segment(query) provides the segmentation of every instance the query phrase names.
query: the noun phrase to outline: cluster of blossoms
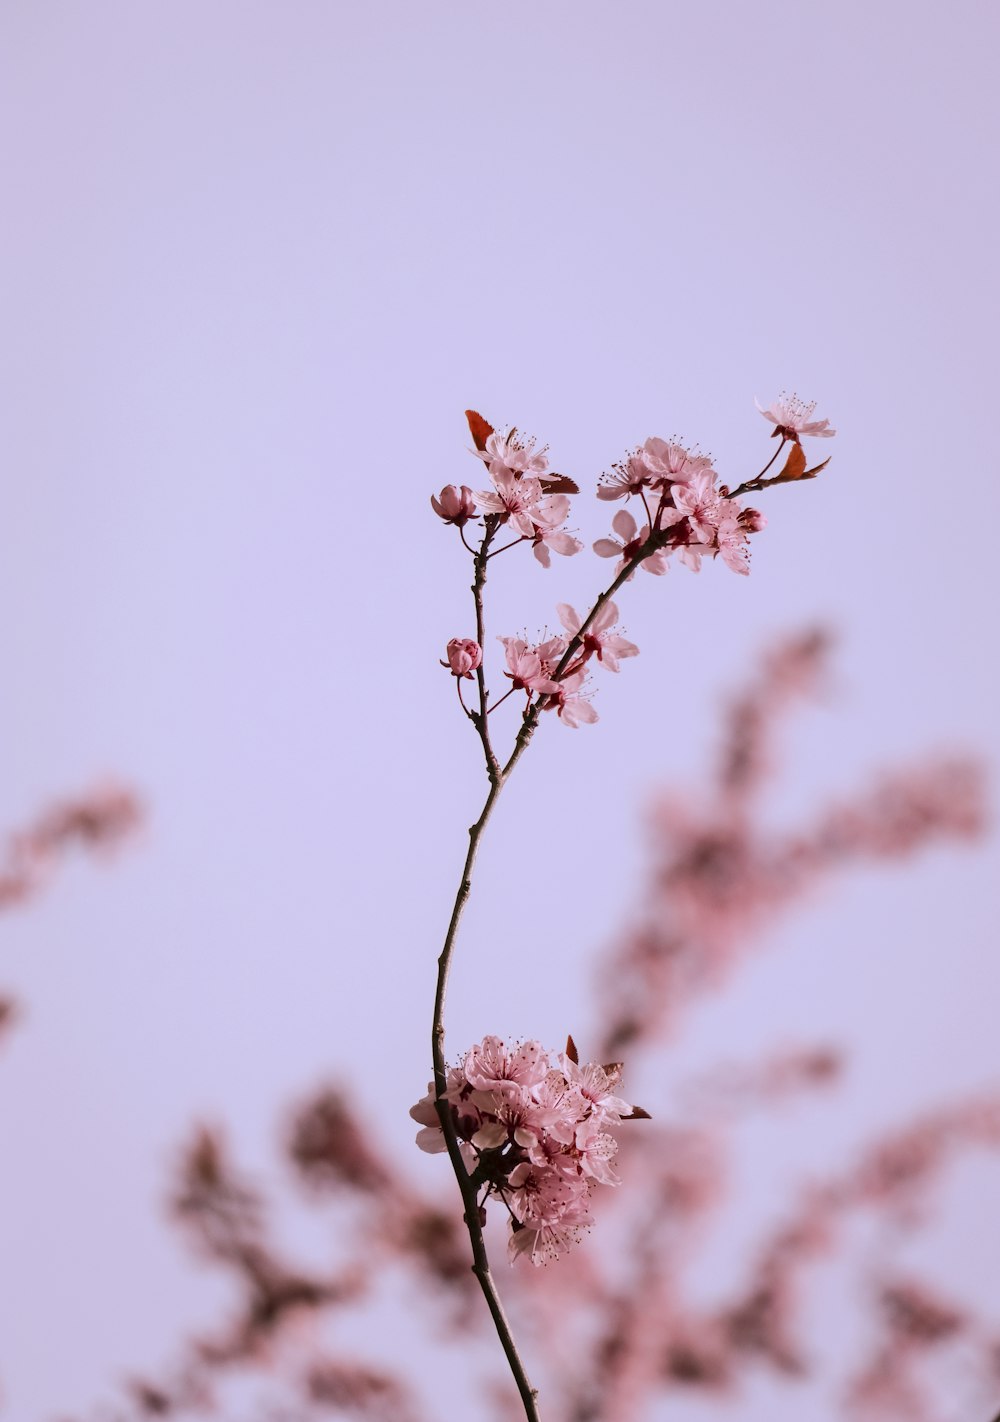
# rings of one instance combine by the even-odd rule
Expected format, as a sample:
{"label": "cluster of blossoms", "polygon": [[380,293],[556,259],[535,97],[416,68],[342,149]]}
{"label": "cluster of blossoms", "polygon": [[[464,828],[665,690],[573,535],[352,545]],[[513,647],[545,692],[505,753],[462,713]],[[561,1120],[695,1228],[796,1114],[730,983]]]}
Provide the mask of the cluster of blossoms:
{"label": "cluster of blossoms", "polygon": [[[537,1263],[554,1256],[589,1223],[588,1200],[594,1184],[617,1184],[612,1162],[618,1146],[607,1127],[635,1113],[614,1094],[619,1067],[579,1066],[572,1045],[554,1064],[535,1041],[509,1049],[495,1036],[471,1049],[460,1068],[446,1069],[440,1013],[455,934],[470,884],[469,874],[490,807],[548,709],[571,728],[598,720],[586,683],[595,661],[613,673],[639,650],[620,630],[615,595],[640,567],[662,576],[672,554],[696,572],[705,556],[718,557],[737,573],[749,573],[749,538],[766,526],[763,514],[738,502],[743,494],[815,475],[823,465],[808,469],[800,437],[833,435],[827,420],[813,420],[813,407],[783,396],[762,413],[781,442],[760,473],[734,488],[720,483],[710,458],[673,440],[650,438],[601,479],[597,492],[604,501],[637,499],[645,517],[641,526],[627,507],[616,511],[611,524],[616,537],[599,538],[592,548],[600,557],[617,559],[613,578],[583,616],[569,602],[556,605],[563,632],[498,637],[504,651],[506,690],[496,697],[486,682],[484,590],[490,560],[521,545],[530,546],[537,561],[548,570],[552,553],[574,556],[583,546],[566,528],[575,481],[550,469],[547,450],[513,428],[497,430],[475,411],[466,411],[476,457],[487,469],[492,486],[477,492],[467,485],[446,485],[430,502],[442,522],[455,528],[472,560],[476,636],[450,638],[441,664],[453,675],[461,708],[481,739],[491,791],[481,818],[470,831],[469,857],[441,957],[435,1021],[435,1083],[412,1113],[423,1127],[417,1142],[426,1149],[447,1149],[461,1176],[460,1153],[471,1173],[461,1184],[472,1242],[479,1228],[468,1205],[470,1188],[481,1212],[487,1196],[499,1197],[510,1215],[510,1256],[526,1253]],[[504,701],[522,692],[522,724],[506,763],[494,751],[489,718]],[[778,473],[766,477],[785,445],[791,448]],[[462,686],[475,686],[475,704],[466,705]],[[475,543],[466,536],[472,524],[478,525]]]}
{"label": "cluster of blossoms", "polygon": [[[528,705],[537,694],[539,710],[554,710],[563,723],[572,727],[598,721],[598,714],[590,702],[586,688],[588,661],[595,659],[610,671],[618,672],[620,660],[638,655],[638,647],[623,636],[617,626],[618,609],[610,600],[591,621],[581,636],[582,619],[571,605],[562,603],[557,606],[560,619],[570,636],[554,635],[534,645],[524,637],[501,636],[497,639],[504,645],[506,666],[504,674],[511,684],[505,696],[517,691],[525,691]],[[446,647],[446,658],[440,662],[459,680],[469,680],[482,664],[483,651],[474,639],[451,638]],[[580,643],[563,666],[573,640],[578,638]]]}
{"label": "cluster of blossoms", "polygon": [[[498,1037],[487,1036],[467,1052],[461,1065],[450,1069],[445,1095],[464,1160],[477,1187],[482,1186],[481,1208],[490,1196],[500,1200],[508,1211],[510,1227],[508,1251],[511,1262],[524,1253],[537,1265],[553,1258],[570,1246],[590,1224],[589,1202],[594,1186],[620,1184],[613,1164],[619,1146],[610,1131],[623,1120],[647,1116],[615,1094],[621,1077],[621,1065],[580,1064],[571,1038],[564,1053],[552,1056],[535,1040],[508,1046]],[[427,1095],[411,1109],[410,1115],[421,1125],[416,1144],[430,1153],[446,1149],[431,1082]]]}
{"label": "cluster of blossoms", "polygon": [[[576,728],[581,722],[592,723],[599,719],[584,690],[587,674],[587,664],[593,657],[610,671],[618,672],[620,660],[638,655],[639,649],[617,630],[617,606],[609,600],[591,622],[580,639],[582,620],[572,605],[562,603],[557,606],[560,620],[570,636],[555,635],[538,644],[530,644],[524,638],[499,637],[505,649],[506,665],[505,676],[511,680],[511,691],[524,690],[530,699],[537,692],[541,709],[554,710],[565,724]],[[574,639],[581,640],[568,663],[560,669]]]}
{"label": "cluster of blossoms", "polygon": [[750,558],[749,537],[766,526],[766,519],[758,510],[742,507],[717,480],[717,473],[708,457],[691,451],[678,443],[652,437],[604,476],[597,496],[604,500],[639,498],[646,518],[641,527],[627,509],[620,510],[611,521],[616,538],[600,538],[593,546],[598,556],[618,559],[616,572],[620,572],[650,541],[656,546],[640,565],[647,571],[658,576],[667,572],[669,555],[675,551],[679,560],[693,571],[699,571],[703,555],[719,556],[732,571],[748,575]]}
{"label": "cluster of blossoms", "polygon": [[[617,538],[602,538],[593,545],[598,556],[618,558],[618,572],[648,544],[655,545],[641,565],[650,573],[661,575],[668,570],[668,555],[675,550],[680,561],[693,571],[699,571],[703,555],[719,556],[734,573],[749,574],[749,537],[766,527],[766,517],[756,509],[742,507],[725,485],[720,485],[710,457],[654,436],[630,453],[603,478],[597,496],[606,501],[639,498],[646,518],[641,528],[627,510],[618,511],[611,523]],[[833,436],[828,420],[811,420],[815,406],[783,394],[769,409],[757,408],[774,426],[773,434],[794,445],[791,457],[779,475],[767,482],[760,476],[743,487],[759,489],[771,484],[812,476],[819,470],[808,470],[800,448],[800,435]]]}
{"label": "cluster of blossoms", "polygon": [[573,482],[549,471],[546,450],[536,451],[534,438],[519,436],[516,430],[489,433],[483,449],[475,452],[487,464],[493,488],[473,495],[478,509],[508,524],[523,539],[530,540],[535,558],[547,569],[550,565],[550,550],[568,557],[580,551],[583,544],[563,529],[571,508],[568,493],[578,491]]}
{"label": "cluster of blossoms", "polygon": [[[754,508],[742,506],[735,495],[813,476],[824,466],[807,469],[800,436],[833,436],[828,420],[813,420],[814,406],[783,394],[768,408],[758,407],[784,445],[792,447],[780,473],[764,478],[774,459],[754,478],[733,491],[721,482],[710,458],[675,441],[652,437],[603,476],[596,492],[603,501],[636,499],[642,506],[641,522],[625,507],[612,518],[612,536],[599,538],[592,547],[601,558],[615,558],[615,586],[631,578],[638,566],[657,576],[667,572],[671,555],[696,572],[705,556],[718,557],[734,572],[749,573],[750,537],[766,526],[765,516]],[[547,450],[515,429],[496,430],[474,412],[467,412],[477,458],[487,466],[492,487],[477,492],[467,485],[447,485],[430,503],[444,523],[455,526],[476,563],[477,609],[489,560],[519,545],[528,543],[541,566],[550,567],[552,551],[568,557],[580,551],[583,543],[564,528],[570,512],[570,494],[580,492],[574,481],[549,469]],[[512,692],[525,691],[524,717],[533,708],[553,711],[572,728],[599,719],[585,688],[591,659],[614,671],[639,649],[616,628],[617,608],[610,599],[611,587],[584,618],[566,603],[557,606],[565,633],[533,643],[526,637],[501,636],[510,688],[492,703],[482,675],[483,647],[473,638],[454,638],[447,644],[445,666],[461,682],[479,674],[480,711],[464,710],[483,735],[486,717]],[[468,543],[465,529],[481,520],[482,538],[478,550]],[[501,529],[515,536],[498,548],[492,544]]]}

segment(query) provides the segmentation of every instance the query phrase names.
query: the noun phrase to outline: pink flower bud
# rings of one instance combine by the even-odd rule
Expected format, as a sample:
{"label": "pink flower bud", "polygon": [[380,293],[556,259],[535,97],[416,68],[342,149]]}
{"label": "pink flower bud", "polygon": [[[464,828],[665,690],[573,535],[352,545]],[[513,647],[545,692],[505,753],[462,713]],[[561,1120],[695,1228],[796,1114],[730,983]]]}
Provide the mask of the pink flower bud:
{"label": "pink flower bud", "polygon": [[471,519],[476,517],[474,496],[472,490],[466,486],[447,485],[441,491],[439,496],[430,496],[433,510],[447,523],[461,527]]}
{"label": "pink flower bud", "polygon": [[471,639],[454,638],[448,641],[446,652],[447,660],[440,662],[442,666],[449,668],[454,676],[471,679],[473,671],[482,664],[482,649],[476,641]]}
{"label": "pink flower bud", "polygon": [[739,525],[748,533],[757,533],[767,526],[767,520],[765,515],[756,509],[747,508],[740,511],[738,518]]}

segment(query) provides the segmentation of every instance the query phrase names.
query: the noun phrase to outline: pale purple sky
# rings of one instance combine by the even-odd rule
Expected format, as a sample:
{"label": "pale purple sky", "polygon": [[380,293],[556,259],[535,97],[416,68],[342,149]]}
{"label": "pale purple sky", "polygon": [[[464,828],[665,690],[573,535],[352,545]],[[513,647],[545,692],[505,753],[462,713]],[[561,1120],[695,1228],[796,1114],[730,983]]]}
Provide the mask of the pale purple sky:
{"label": "pale purple sky", "polygon": [[[787,385],[817,400],[839,429],[827,478],[772,497],[749,581],[718,567],[638,581],[621,600],[642,656],[600,692],[600,725],[574,734],[547,724],[495,824],[454,981],[448,1036],[456,1048],[491,1030],[560,1041],[588,998],[581,963],[628,908],[643,792],[653,778],[692,776],[710,745],[714,701],[768,635],[820,616],[843,635],[838,694],[793,742],[797,771],[787,805],[860,781],[867,767],[943,745],[997,752],[996,604],[997,18],[992,5],[645,4],[65,4],[17,0],[0,10],[0,467],[3,479],[4,825],[109,770],[135,782],[151,808],[145,839],[107,872],[81,862],[32,910],[7,917],[1,981],[28,1009],[0,1064],[4,1208],[0,1216],[0,1377],[14,1422],[91,1402],[122,1367],[156,1365],[180,1330],[210,1314],[221,1292],[190,1266],[160,1218],[166,1168],[193,1115],[224,1117],[249,1161],[268,1166],[280,1107],[324,1074],[354,1072],[387,1140],[412,1150],[407,1107],[424,1088],[433,961],[482,780],[475,747],[436,659],[447,636],[469,633],[465,567],[426,501],[444,482],[474,481],[463,408],[537,432],[585,489],[629,445],[653,433],[699,440],[735,480],[769,446],[754,405]],[[789,1033],[856,1042],[856,1069],[831,1134],[836,1144],[923,1101],[996,1079],[995,850],[929,857],[914,875],[866,879],[793,923],[774,951],[700,1015],[686,1061]],[[496,631],[551,622],[556,601],[583,601],[607,569],[588,554],[544,572],[529,559],[494,579]],[[603,534],[608,508],[582,498],[576,517],[587,539]]]}

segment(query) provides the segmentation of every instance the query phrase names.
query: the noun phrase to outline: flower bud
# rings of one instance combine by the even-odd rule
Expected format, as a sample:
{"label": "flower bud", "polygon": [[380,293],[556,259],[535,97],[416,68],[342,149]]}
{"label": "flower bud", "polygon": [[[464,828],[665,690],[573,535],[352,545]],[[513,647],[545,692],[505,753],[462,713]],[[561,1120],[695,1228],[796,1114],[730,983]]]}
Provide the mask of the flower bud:
{"label": "flower bud", "polygon": [[748,533],[756,533],[762,531],[767,526],[767,520],[764,514],[755,509],[747,508],[740,511],[738,518],[739,525]]}
{"label": "flower bud", "polygon": [[476,641],[471,639],[453,638],[448,643],[446,649],[447,660],[440,662],[442,666],[448,667],[454,676],[471,679],[473,671],[482,664],[482,649]]}
{"label": "flower bud", "polygon": [[433,510],[447,523],[461,527],[471,519],[476,517],[474,496],[472,490],[466,486],[447,485],[441,491],[439,496],[430,496]]}

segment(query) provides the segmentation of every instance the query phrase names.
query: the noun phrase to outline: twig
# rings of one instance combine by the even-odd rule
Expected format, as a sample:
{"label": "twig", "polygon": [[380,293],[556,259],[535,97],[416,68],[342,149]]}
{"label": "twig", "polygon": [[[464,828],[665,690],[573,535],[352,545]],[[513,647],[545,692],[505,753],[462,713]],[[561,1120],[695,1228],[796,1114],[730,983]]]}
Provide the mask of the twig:
{"label": "twig", "polygon": [[[471,713],[482,742],[491,786],[478,820],[469,829],[469,845],[444,944],[439,957],[432,1029],[432,1046],[436,1107],[452,1167],[462,1195],[465,1219],[473,1254],[473,1270],[481,1287],[523,1403],[528,1422],[540,1422],[536,1390],[532,1387],[520,1357],[489,1267],[476,1184],[465,1165],[449,1101],[444,1097],[447,1089],[447,1069],[444,1051],[444,1014],[449,974],[460,921],[472,888],[472,875],[480,843],[501,790],[531,740],[538,723],[542,699],[536,700],[527,710],[508,761],[501,770],[488,735],[484,671],[481,663],[477,671],[480,694],[480,713]],[[651,535],[596,601],[568,645],[551,679],[558,681],[574,657],[595,617],[643,560],[663,545],[661,535]],[[488,519],[483,542],[475,558],[475,576],[472,588],[476,613],[477,640],[482,648],[484,633],[483,591],[489,546],[498,525]]]}

